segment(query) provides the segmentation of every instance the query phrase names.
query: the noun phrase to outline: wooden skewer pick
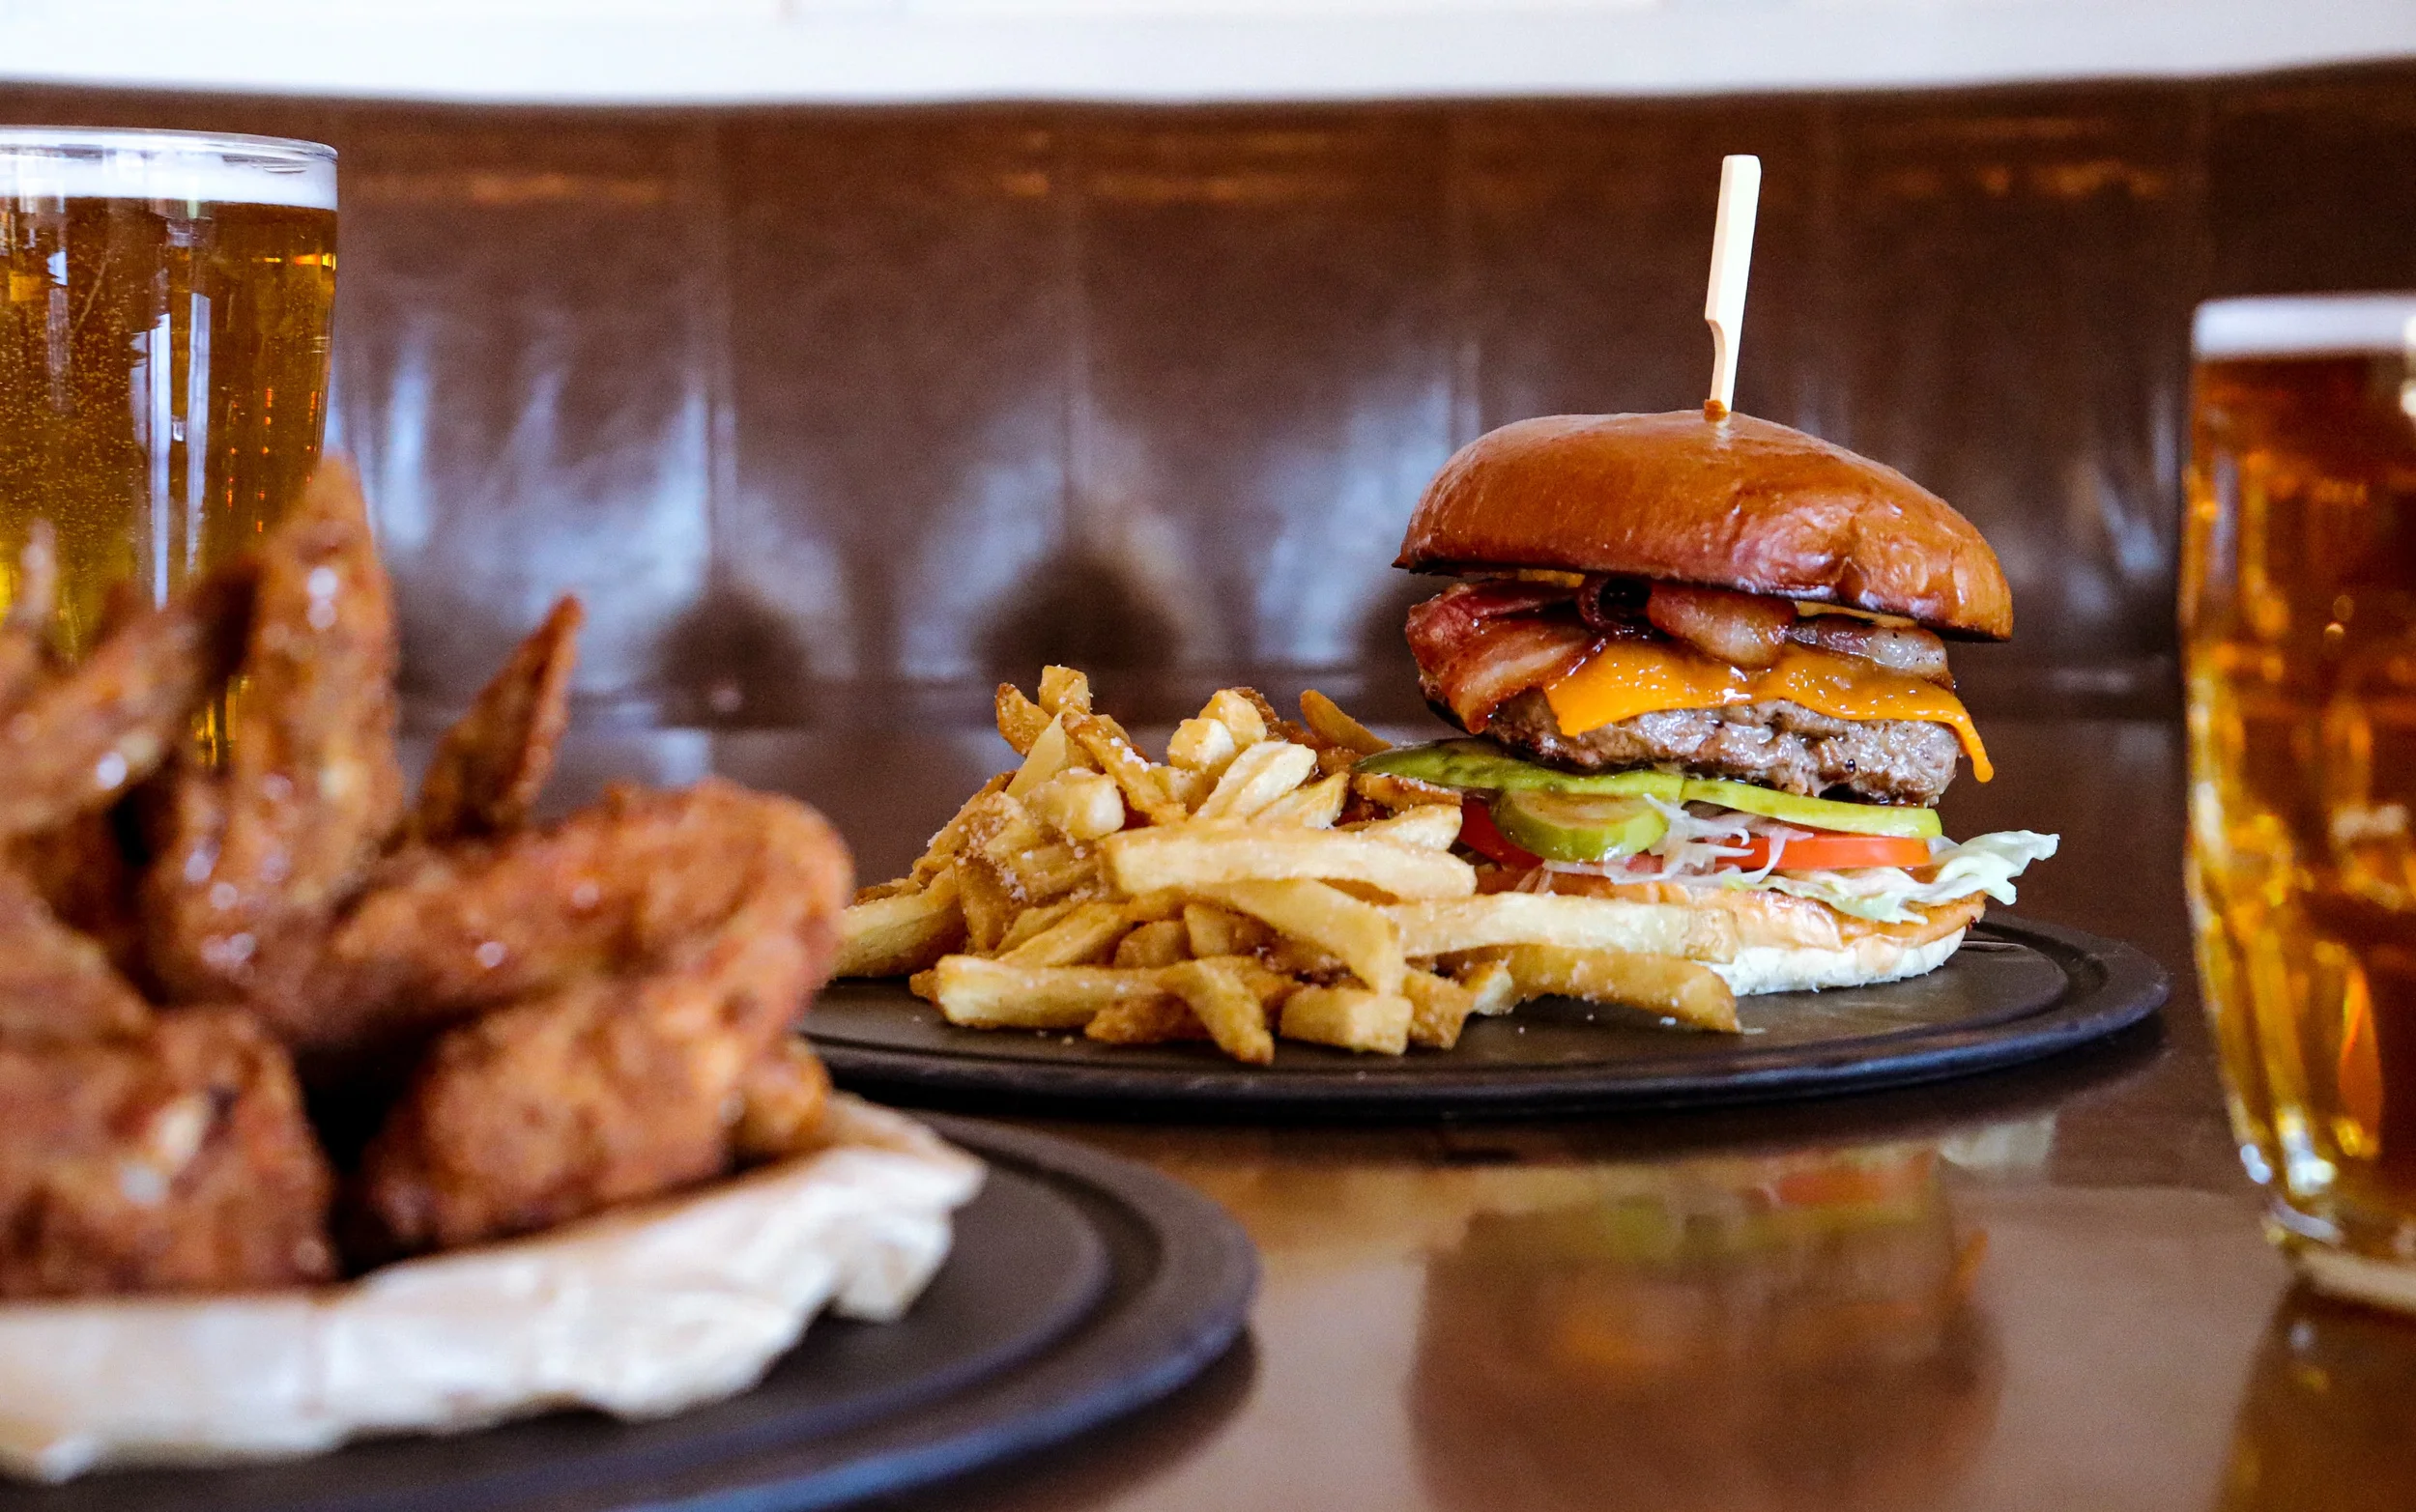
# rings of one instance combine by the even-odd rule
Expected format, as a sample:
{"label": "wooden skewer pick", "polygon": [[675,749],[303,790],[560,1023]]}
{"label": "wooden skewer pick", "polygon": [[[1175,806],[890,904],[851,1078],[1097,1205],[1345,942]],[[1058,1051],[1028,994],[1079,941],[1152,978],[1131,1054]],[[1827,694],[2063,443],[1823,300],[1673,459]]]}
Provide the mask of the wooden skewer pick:
{"label": "wooden skewer pick", "polygon": [[1733,154],[1723,159],[1705,311],[1713,337],[1714,366],[1710,396],[1705,407],[1709,419],[1724,418],[1732,407],[1761,178],[1759,157]]}

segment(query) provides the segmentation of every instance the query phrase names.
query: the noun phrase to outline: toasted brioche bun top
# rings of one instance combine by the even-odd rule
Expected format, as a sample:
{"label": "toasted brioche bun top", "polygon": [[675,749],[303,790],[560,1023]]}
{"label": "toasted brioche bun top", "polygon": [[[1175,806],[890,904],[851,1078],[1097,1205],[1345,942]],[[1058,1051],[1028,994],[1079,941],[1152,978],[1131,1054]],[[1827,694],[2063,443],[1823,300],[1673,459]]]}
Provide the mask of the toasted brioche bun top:
{"label": "toasted brioche bun top", "polygon": [[1713,421],[1699,410],[1664,414],[1548,416],[1506,424],[1460,448],[1429,485],[1412,517],[1396,566],[1429,572],[1523,567],[1620,574],[1841,605],[1908,617],[1951,636],[2003,641],[2012,630],[2011,592],[1994,552],[1973,527],[1944,501],[1893,470],[1789,427],[1739,414]]}

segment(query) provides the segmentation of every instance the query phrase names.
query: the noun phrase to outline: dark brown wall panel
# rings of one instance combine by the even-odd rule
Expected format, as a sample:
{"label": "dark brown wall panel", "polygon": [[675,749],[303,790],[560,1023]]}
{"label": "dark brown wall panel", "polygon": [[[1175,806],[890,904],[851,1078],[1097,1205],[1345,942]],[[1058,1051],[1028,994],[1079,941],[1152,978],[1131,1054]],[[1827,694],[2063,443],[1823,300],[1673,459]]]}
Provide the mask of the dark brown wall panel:
{"label": "dark brown wall panel", "polygon": [[2207,152],[2212,252],[2211,290],[2218,295],[2416,287],[2416,67],[2301,77],[2229,82],[2211,89]]}
{"label": "dark brown wall panel", "polygon": [[1065,250],[1069,214],[1059,160],[1061,131],[1036,114],[946,112],[803,124],[789,115],[743,119],[726,128],[732,498],[720,533],[722,582],[685,672],[707,691],[709,712],[762,722],[799,717],[807,684],[900,675],[920,680],[964,680],[987,671],[983,639],[1028,599],[1028,583],[1064,556],[1074,296]]}
{"label": "dark brown wall panel", "polygon": [[254,130],[330,140],[344,156],[336,434],[366,471],[406,612],[408,690],[422,721],[458,702],[557,591],[589,599],[584,707],[640,720],[780,725],[857,711],[970,711],[992,679],[1079,659],[1157,718],[1226,676],[1330,686],[1389,716],[1416,707],[1399,613],[1431,586],[1389,568],[1401,521],[1453,444],[1525,414],[1692,406],[1709,377],[1700,300],[1719,156],[1759,152],[1767,171],[1739,402],[1897,464],[1964,508],[1997,543],[2018,588],[2019,641],[1963,659],[1980,708],[2169,699],[2174,519],[2190,306],[2208,293],[2416,285],[2416,64],[2229,81],[1674,101],[1478,102],[1305,107],[538,110],[0,88],[0,118]]}
{"label": "dark brown wall panel", "polygon": [[2188,317],[2199,287],[2195,101],[2181,91],[2106,90],[1849,102],[1837,113],[1835,188],[1824,309],[1830,387],[1819,409],[1823,433],[1897,467],[1957,504],[1991,539],[2016,590],[2018,649],[1970,659],[1975,672],[2014,660],[2135,692],[2162,673],[2157,658],[2169,647],[2179,461],[2174,448],[2186,401]]}
{"label": "dark brown wall panel", "polygon": [[1347,668],[1361,657],[1363,632],[1395,582],[1390,562],[1417,491],[1452,449],[1446,118],[1439,112],[1248,111],[1082,118],[1073,130],[1076,234],[1069,247],[1079,293],[1068,564],[1040,582],[993,647],[1002,670],[1031,666],[1040,652],[1078,654],[1110,668],[1170,667],[1212,674],[1256,667]]}
{"label": "dark brown wall panel", "polygon": [[722,350],[720,224],[710,128],[691,122],[591,122],[536,135],[478,121],[399,125],[357,132],[343,151],[337,394],[331,442],[355,455],[378,510],[387,559],[404,585],[406,696],[441,704],[465,700],[557,593],[579,592],[588,607],[577,687],[592,697],[651,701],[666,685],[671,637],[701,604],[710,561],[716,374]]}

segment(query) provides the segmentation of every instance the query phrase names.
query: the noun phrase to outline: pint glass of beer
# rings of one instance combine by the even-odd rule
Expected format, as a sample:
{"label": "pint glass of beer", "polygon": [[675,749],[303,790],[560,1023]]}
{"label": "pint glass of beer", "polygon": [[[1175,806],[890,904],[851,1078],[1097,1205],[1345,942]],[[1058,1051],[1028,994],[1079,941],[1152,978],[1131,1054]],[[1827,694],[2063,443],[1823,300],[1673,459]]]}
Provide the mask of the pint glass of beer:
{"label": "pint glass of beer", "polygon": [[2200,965],[2244,1162],[2270,1193],[2271,1232],[2319,1288],[2416,1311],[2416,294],[2225,300],[2200,306],[2195,322],[2195,395],[2181,607],[2192,776],[2189,872]]}
{"label": "pint glass of beer", "polygon": [[336,192],[334,152],[311,142],[176,132],[0,127],[0,606],[14,598],[21,550],[37,520],[54,530],[59,573],[59,640],[72,656],[90,644],[105,602],[126,584],[151,602],[246,548],[296,496],[316,460],[324,434],[335,271]]}

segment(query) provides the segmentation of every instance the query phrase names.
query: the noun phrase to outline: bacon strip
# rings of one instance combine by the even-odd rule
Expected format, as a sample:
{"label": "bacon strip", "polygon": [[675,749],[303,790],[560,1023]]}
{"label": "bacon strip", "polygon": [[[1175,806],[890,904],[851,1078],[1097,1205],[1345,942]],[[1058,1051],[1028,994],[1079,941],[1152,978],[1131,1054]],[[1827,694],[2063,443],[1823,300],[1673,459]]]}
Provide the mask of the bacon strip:
{"label": "bacon strip", "polygon": [[1517,582],[1462,583],[1410,610],[1406,635],[1421,670],[1422,686],[1427,697],[1449,708],[1470,733],[1481,732],[1499,705],[1521,691],[1549,683],[1572,670],[1598,648],[1603,639],[1576,618],[1568,587]]}

